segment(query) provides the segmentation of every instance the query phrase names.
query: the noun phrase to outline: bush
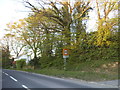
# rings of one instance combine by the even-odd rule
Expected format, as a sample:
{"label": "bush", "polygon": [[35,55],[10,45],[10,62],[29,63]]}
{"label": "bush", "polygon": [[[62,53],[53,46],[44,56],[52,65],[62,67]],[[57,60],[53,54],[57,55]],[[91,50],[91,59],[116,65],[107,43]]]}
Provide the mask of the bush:
{"label": "bush", "polygon": [[18,69],[22,69],[26,64],[26,60],[25,59],[21,59],[17,61],[16,60],[16,65]]}
{"label": "bush", "polygon": [[41,68],[41,66],[40,57],[36,57],[36,58],[31,59],[28,64],[28,65],[33,67],[36,68]]}

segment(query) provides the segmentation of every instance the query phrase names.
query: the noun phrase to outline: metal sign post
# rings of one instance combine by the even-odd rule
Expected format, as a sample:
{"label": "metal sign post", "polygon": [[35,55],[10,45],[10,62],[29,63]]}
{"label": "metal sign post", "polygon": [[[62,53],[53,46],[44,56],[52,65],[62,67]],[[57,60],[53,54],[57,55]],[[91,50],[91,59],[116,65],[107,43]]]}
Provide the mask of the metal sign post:
{"label": "metal sign post", "polygon": [[66,58],[64,58],[64,70],[66,70]]}
{"label": "metal sign post", "polygon": [[69,54],[68,49],[63,49],[63,53],[64,63],[64,70],[66,70],[66,68],[67,60],[66,60],[69,56]]}

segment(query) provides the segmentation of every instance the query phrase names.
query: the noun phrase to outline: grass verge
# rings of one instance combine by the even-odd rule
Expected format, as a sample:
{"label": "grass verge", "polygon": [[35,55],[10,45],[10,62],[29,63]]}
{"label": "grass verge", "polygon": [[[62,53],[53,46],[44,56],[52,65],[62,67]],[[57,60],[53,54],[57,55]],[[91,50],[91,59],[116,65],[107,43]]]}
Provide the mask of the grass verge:
{"label": "grass verge", "polygon": [[16,70],[20,70],[30,72],[41,74],[52,76],[54,76],[62,78],[72,78],[84,80],[89,81],[100,81],[113,80],[118,79],[118,69],[117,64],[115,65],[116,62],[110,62],[112,63],[108,62],[110,63],[107,62],[103,64],[102,60],[100,65],[100,61],[98,61],[99,63],[99,65],[95,63],[98,63],[96,62],[94,62],[95,65],[92,64],[88,62],[89,63],[84,63],[80,64],[80,67],[77,67],[77,70],[62,70],[50,68],[40,69],[32,70],[34,69],[13,69]]}

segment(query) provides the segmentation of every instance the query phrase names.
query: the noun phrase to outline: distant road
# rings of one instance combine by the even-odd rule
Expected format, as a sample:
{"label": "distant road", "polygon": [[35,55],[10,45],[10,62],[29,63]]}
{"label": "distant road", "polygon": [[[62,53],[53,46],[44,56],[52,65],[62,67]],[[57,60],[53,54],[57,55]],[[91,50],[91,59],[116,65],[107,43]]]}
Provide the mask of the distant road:
{"label": "distant road", "polygon": [[[8,70],[4,69],[3,71],[2,69],[2,86],[3,90],[5,88],[23,88],[29,90],[31,90],[35,88],[40,88],[38,89],[43,88],[66,88],[65,90],[68,88],[118,88],[116,86],[108,85],[100,84],[92,82],[88,82],[80,80],[70,79],[66,79],[54,77],[49,76],[45,75],[38,74],[25,72],[21,71],[12,70]],[[109,89],[112,90],[114,89]],[[95,90],[97,89],[93,89]]]}

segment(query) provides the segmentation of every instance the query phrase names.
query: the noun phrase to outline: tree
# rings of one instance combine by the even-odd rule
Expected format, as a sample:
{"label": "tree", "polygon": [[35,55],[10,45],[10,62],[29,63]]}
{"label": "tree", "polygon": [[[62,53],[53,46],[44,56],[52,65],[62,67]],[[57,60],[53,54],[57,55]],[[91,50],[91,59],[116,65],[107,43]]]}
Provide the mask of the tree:
{"label": "tree", "polygon": [[38,20],[38,17],[31,16],[27,18],[26,19],[27,24],[26,27],[22,33],[21,37],[23,37],[23,38],[26,43],[28,47],[28,48],[32,50],[34,56],[33,61],[34,59],[33,63],[34,61],[34,69],[37,68],[38,64],[39,66],[39,61],[38,57],[40,57],[38,55],[40,54],[37,54],[41,52],[40,45],[41,47],[41,36],[42,32],[41,34],[39,27],[40,28]]}
{"label": "tree", "polygon": [[115,26],[117,25],[117,22],[113,21],[117,19],[118,18],[110,18],[110,16],[109,16],[111,12],[115,12],[115,11],[117,8],[118,7],[117,2],[111,2],[107,0],[103,1],[105,2],[100,2],[97,0],[96,1],[96,5],[98,20],[98,24],[97,22],[98,26],[97,34],[96,37],[97,35],[96,40],[96,44],[99,46],[109,46],[111,44],[109,40],[108,39],[108,38],[111,34],[114,27]]}
{"label": "tree", "polygon": [[[82,23],[81,23],[83,17],[85,17],[85,16],[89,9],[90,11],[91,7],[89,6],[90,2],[87,2],[83,1],[79,2],[75,1],[74,6],[72,6],[70,1],[60,2],[61,1],[56,2],[55,0],[55,2],[51,1],[45,2],[43,2],[51,7],[52,8],[45,9],[45,7],[42,8],[44,9],[40,9],[38,8],[34,5],[28,1],[26,1],[24,2],[28,4],[26,6],[30,8],[33,12],[37,13],[41,13],[46,17],[52,20],[57,24],[58,24],[61,29],[61,34],[66,37],[64,37],[66,40],[67,41],[63,44],[67,47],[70,47],[71,43],[71,35],[72,31],[71,28],[72,30],[71,25],[74,24],[78,24],[78,22],[80,26],[80,24],[80,22],[82,26]],[[77,35],[77,39],[78,38],[81,32],[81,30],[82,29],[78,28],[79,27],[78,25],[77,27],[77,32],[76,30]],[[74,23],[75,22],[77,23]],[[78,42],[78,39],[77,40]]]}
{"label": "tree", "polygon": [[8,37],[5,37],[3,38],[4,42],[1,41],[1,47],[0,48],[2,52],[2,67],[5,68],[10,68],[8,67],[12,66],[12,59],[10,59],[11,57],[10,52],[9,39]]}
{"label": "tree", "polygon": [[11,54],[13,54],[13,57],[16,58],[24,53],[23,51],[25,47],[26,46],[24,42],[20,36],[21,34],[21,30],[22,28],[20,27],[24,26],[25,23],[21,20],[23,19],[19,20],[18,24],[17,22],[12,23],[8,23],[7,26],[7,30],[6,28],[7,34],[4,36],[7,37],[5,36],[9,37],[9,43]]}
{"label": "tree", "polygon": [[[26,7],[30,8],[32,12],[33,15],[34,13],[34,17],[38,17],[39,19],[39,23],[43,24],[42,25],[42,27],[43,33],[42,31],[44,38],[42,39],[41,48],[42,49],[41,51],[42,57],[50,56],[53,54],[55,55],[52,55],[57,57],[55,58],[59,58],[62,59],[62,53],[61,53],[63,48],[65,48],[72,49],[72,50],[76,49],[76,51],[79,51],[80,47],[82,47],[82,43],[84,43],[86,38],[86,24],[87,18],[86,18],[89,11],[89,10],[93,9],[90,6],[90,2],[85,2],[84,0],[79,2],[80,1],[76,1],[72,4],[70,0],[66,1],[54,1],[50,0],[36,3],[38,4],[38,6],[33,4],[29,1],[25,0]],[[44,19],[40,20],[41,16],[43,18],[44,16]],[[78,58],[80,53],[76,52],[78,53]],[[75,53],[72,53],[73,57]],[[47,4],[47,8],[46,6]],[[50,63],[50,60],[49,61]]]}

